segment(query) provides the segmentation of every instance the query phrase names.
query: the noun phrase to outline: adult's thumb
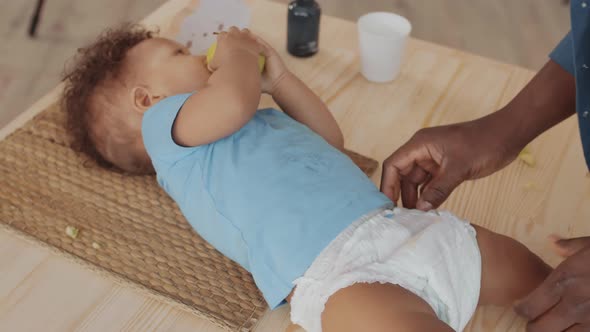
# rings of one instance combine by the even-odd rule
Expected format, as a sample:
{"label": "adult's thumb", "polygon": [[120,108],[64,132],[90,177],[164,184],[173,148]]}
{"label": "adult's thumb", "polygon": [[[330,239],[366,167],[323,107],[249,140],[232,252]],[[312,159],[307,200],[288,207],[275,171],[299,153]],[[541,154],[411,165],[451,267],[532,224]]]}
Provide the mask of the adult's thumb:
{"label": "adult's thumb", "polygon": [[575,254],[582,249],[590,246],[590,237],[583,237],[567,239],[563,239],[556,235],[552,235],[550,238],[553,243],[558,254],[564,257],[568,257]]}
{"label": "adult's thumb", "polygon": [[416,205],[417,209],[427,211],[439,207],[449,196],[452,192],[463,180],[457,177],[448,176],[441,176],[439,175],[432,179],[425,187]]}

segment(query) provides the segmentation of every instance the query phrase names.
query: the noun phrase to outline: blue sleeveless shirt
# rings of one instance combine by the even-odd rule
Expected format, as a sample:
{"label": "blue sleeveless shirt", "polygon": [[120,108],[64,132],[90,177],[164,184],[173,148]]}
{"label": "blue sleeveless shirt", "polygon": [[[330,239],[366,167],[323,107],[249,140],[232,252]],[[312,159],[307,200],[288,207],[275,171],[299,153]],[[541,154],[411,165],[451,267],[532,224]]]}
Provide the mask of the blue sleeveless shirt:
{"label": "blue sleeveless shirt", "polygon": [[207,241],[222,253],[252,273],[254,280],[272,310],[280,305],[293,288],[293,281],[303,274],[323,249],[342,231],[361,216],[392,204],[351,160],[307,127],[279,111],[272,109],[259,110],[243,128],[231,135],[209,144],[196,147],[181,147],[172,140],[172,128],[178,112],[191,93],[167,98],[157,103],[144,114],[142,129],[144,144],[156,171],[158,183],[176,202],[192,227]]}

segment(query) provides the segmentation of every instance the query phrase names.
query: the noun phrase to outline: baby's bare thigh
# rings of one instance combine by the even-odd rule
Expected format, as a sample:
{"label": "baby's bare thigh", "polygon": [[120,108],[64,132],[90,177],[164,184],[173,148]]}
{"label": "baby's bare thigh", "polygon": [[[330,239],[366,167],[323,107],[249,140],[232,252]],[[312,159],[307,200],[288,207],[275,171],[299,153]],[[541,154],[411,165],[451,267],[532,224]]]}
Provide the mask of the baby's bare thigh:
{"label": "baby's bare thigh", "polygon": [[473,225],[477,233],[477,239],[482,261],[482,273],[480,299],[479,304],[490,304],[502,306],[510,306],[517,300],[525,296],[540,284],[550,272],[552,268],[526,247],[515,239],[499,234],[478,226]]}
{"label": "baby's bare thigh", "polygon": [[361,331],[384,332],[397,331],[402,332],[427,331],[442,332],[453,331],[450,327],[438,319],[430,306],[421,298],[397,285],[374,283],[370,284],[364,283],[358,283],[340,290],[329,298],[322,316],[322,326],[323,332],[353,332]]}

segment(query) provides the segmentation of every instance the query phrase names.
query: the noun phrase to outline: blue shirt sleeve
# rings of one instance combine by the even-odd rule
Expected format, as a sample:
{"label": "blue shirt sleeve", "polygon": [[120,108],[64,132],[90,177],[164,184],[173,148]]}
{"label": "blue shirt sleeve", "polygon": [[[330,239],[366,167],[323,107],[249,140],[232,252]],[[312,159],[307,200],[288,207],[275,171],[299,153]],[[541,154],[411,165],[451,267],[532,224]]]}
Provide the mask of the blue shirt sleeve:
{"label": "blue shirt sleeve", "polygon": [[172,128],[179,111],[192,93],[187,93],[166,98],[157,103],[145,112],[142,122],[142,136],[145,148],[153,163],[156,171],[165,164],[170,165],[186,156],[195,150],[198,147],[184,147],[177,144],[172,137]]}
{"label": "blue shirt sleeve", "polygon": [[574,76],[575,69],[574,65],[573,48],[572,35],[571,37],[571,30],[560,42],[554,50],[550,53],[550,58],[557,63],[567,71]]}

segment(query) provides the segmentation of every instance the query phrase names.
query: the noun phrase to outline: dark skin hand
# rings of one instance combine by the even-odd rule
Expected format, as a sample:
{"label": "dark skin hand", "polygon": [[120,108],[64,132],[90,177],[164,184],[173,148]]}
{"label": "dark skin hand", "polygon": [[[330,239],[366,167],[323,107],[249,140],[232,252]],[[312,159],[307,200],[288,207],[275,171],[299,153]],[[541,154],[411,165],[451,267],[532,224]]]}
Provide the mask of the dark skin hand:
{"label": "dark skin hand", "polygon": [[381,191],[396,203],[401,196],[404,207],[425,210],[436,208],[445,201],[453,190],[463,181],[481,178],[494,173],[509,164],[528,143],[543,132],[575,113],[575,79],[557,63],[549,61],[519,94],[507,105],[498,111],[479,119],[468,122],[419,130],[410,140],[384,161],[381,185]]}
{"label": "dark skin hand", "polygon": [[516,312],[529,321],[527,332],[553,332],[560,331],[575,332],[590,331],[590,237],[583,237],[568,240],[556,239],[554,243],[557,251],[566,258],[540,286],[528,296],[517,304],[515,308]]}
{"label": "dark skin hand", "polygon": [[[575,78],[554,61],[549,61],[514,99],[502,109],[482,118],[467,122],[445,126],[422,129],[384,161],[381,189],[392,201],[397,202],[401,196],[404,207],[428,210],[439,207],[462,181],[481,178],[500,170],[514,160],[520,151],[537,136],[575,113]],[[555,239],[555,246],[565,259],[536,290],[516,305],[516,311],[528,321],[527,332],[573,332],[590,331],[590,237],[565,240]]]}

